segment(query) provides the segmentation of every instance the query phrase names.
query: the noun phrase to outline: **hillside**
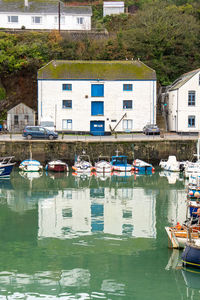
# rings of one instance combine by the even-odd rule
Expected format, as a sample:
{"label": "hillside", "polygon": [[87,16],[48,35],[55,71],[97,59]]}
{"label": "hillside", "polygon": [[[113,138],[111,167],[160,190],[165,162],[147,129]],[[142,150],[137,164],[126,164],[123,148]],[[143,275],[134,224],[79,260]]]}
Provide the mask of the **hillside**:
{"label": "hillside", "polygon": [[[113,16],[102,17],[102,2],[92,1],[88,2],[82,1],[67,1],[67,5],[72,4],[88,4],[93,6],[93,28],[98,31],[96,36],[88,34],[81,37],[75,38],[70,34],[60,34],[56,31],[50,32],[36,32],[24,31],[10,34],[2,29],[0,31],[0,69],[1,83],[0,88],[1,110],[1,118],[5,118],[5,113],[7,109],[20,102],[24,102],[28,105],[36,109],[37,105],[37,85],[36,78],[38,69],[52,59],[85,60],[115,60],[136,59],[138,58],[149,66],[156,70],[158,80],[160,84],[165,85],[169,84],[182,74],[189,71],[200,67],[200,55],[199,51],[200,45],[200,2],[188,0],[170,0],[166,1],[160,0],[126,0],[125,2],[127,9],[134,6],[133,13],[124,14]],[[109,32],[103,37],[99,38],[98,32],[105,29]]]}

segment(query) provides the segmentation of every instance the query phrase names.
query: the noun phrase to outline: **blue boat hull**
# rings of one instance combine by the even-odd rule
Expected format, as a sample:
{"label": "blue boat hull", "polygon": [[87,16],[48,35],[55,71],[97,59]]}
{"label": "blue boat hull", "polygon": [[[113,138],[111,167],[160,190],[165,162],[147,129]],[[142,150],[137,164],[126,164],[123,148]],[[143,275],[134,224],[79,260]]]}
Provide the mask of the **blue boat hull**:
{"label": "blue boat hull", "polygon": [[182,262],[183,266],[193,267],[194,268],[199,268],[200,270],[200,247],[195,246],[188,244],[187,244],[182,254]]}
{"label": "blue boat hull", "polygon": [[14,166],[14,164],[8,164],[10,165],[1,166],[0,169],[0,177],[6,177],[10,176],[11,173]]}

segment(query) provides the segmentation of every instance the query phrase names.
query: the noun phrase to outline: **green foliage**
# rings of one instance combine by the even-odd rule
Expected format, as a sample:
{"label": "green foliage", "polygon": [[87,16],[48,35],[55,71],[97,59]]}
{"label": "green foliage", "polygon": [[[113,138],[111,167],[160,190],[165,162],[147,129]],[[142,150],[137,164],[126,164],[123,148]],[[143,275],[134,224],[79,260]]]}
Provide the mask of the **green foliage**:
{"label": "green foliage", "polygon": [[4,100],[6,97],[6,92],[4,88],[2,87],[0,87],[0,100]]}
{"label": "green foliage", "polygon": [[140,8],[133,14],[122,14],[103,17],[102,8],[102,4],[95,4],[93,7],[93,28],[100,30],[106,28],[109,34],[103,37],[99,35],[90,37],[90,35],[75,40],[71,35],[67,34],[61,36],[57,30],[50,33],[29,32],[25,32],[18,34],[10,34],[0,31],[0,76],[2,76],[22,70],[27,70],[36,73],[39,68],[53,59],[82,60],[116,60],[135,59],[139,58],[149,66],[156,70],[157,76],[161,84],[169,84],[181,74],[200,67],[200,55],[199,51],[200,45],[200,2],[193,0],[125,0],[125,6],[134,5]]}

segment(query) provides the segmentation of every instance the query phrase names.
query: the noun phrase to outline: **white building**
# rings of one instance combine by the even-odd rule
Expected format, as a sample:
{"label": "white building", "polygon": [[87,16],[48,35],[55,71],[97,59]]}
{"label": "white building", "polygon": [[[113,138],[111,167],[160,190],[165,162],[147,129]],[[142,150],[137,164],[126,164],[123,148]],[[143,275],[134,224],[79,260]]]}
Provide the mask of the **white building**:
{"label": "white building", "polygon": [[106,1],[104,2],[103,3],[103,16],[105,17],[106,15],[119,14],[124,13],[124,3],[122,0],[121,2],[115,1]]}
{"label": "white building", "polygon": [[12,1],[14,2],[0,0],[0,28],[15,29],[19,29],[23,28],[28,29],[45,30],[54,30],[59,29],[59,23],[60,25],[60,30],[91,30],[91,21],[92,11],[90,6],[73,6],[75,7],[66,6],[60,1],[60,14],[58,6],[59,1],[54,2],[52,1],[41,2],[35,1],[31,1],[30,3],[26,0],[24,4],[20,1]]}
{"label": "white building", "polygon": [[168,91],[168,123],[169,131],[184,132],[200,132],[200,117],[199,119],[200,111],[200,69],[198,69],[185,74],[184,74],[174,82]]}
{"label": "white building", "polygon": [[52,61],[38,71],[38,117],[39,125],[42,120],[54,120],[57,131],[90,132],[96,135],[102,135],[109,132],[114,129],[119,132],[140,132],[147,123],[156,123],[156,75],[155,71],[139,61]]}

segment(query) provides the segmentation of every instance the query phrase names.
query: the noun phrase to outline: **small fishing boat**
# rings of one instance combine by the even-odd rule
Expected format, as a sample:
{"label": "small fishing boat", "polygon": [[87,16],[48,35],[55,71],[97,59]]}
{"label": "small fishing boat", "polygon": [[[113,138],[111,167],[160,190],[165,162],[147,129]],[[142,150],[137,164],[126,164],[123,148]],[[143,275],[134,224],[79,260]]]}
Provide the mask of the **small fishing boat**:
{"label": "small fishing boat", "polygon": [[111,164],[113,168],[113,171],[125,172],[129,172],[132,171],[133,168],[132,165],[127,163],[127,156],[123,155],[115,155],[117,156],[112,156]]}
{"label": "small fishing boat", "polygon": [[110,158],[107,156],[99,156],[98,160],[95,164],[94,169],[95,169],[97,173],[111,173],[113,169],[113,167],[110,162]]}
{"label": "small fishing boat", "polygon": [[74,166],[72,166],[72,168],[75,172],[76,173],[88,173],[94,170],[94,168],[91,163],[90,158],[88,155],[82,154],[84,155],[79,155],[75,161]]}
{"label": "small fishing boat", "polygon": [[[167,232],[170,244],[170,247],[178,249],[184,248],[187,242],[188,235],[188,231],[187,226],[183,225],[180,225],[178,222],[177,225],[173,227],[165,227],[166,232]],[[195,225],[190,227],[191,235],[194,240],[196,240],[200,241],[199,230],[200,232],[200,225]]]}
{"label": "small fishing boat", "polygon": [[133,162],[133,168],[135,172],[150,173],[154,172],[155,170],[153,166],[151,165],[153,164],[150,164],[139,159],[135,159]]}
{"label": "small fishing boat", "polygon": [[55,172],[68,172],[69,170],[69,169],[68,165],[64,162],[60,160],[56,160],[48,162],[46,166],[45,165],[45,170]]}
{"label": "small fishing boat", "polygon": [[[181,162],[177,161],[176,156],[170,156],[169,155],[168,160],[164,160],[162,159],[159,164],[159,166],[163,169],[167,171],[175,172],[179,172],[180,170],[180,163]],[[183,164],[182,162],[181,164]]]}
{"label": "small fishing boat", "polygon": [[200,176],[200,162],[198,161],[196,162],[188,162],[185,167],[184,171],[184,175],[187,179],[188,178],[191,176]]}
{"label": "small fishing boat", "polygon": [[19,166],[19,169],[25,172],[35,172],[42,171],[43,167],[40,163],[39,161],[32,159],[28,159],[23,161],[22,161]]}
{"label": "small fishing boat", "polygon": [[200,269],[200,239],[197,239],[195,240],[191,237],[190,241],[186,243],[186,246],[183,252],[181,257],[183,266],[187,267],[198,268]]}
{"label": "small fishing boat", "polygon": [[14,156],[11,156],[7,157],[1,157],[0,160],[0,178],[3,177],[9,177],[15,164],[16,163],[11,160],[15,157]]}

